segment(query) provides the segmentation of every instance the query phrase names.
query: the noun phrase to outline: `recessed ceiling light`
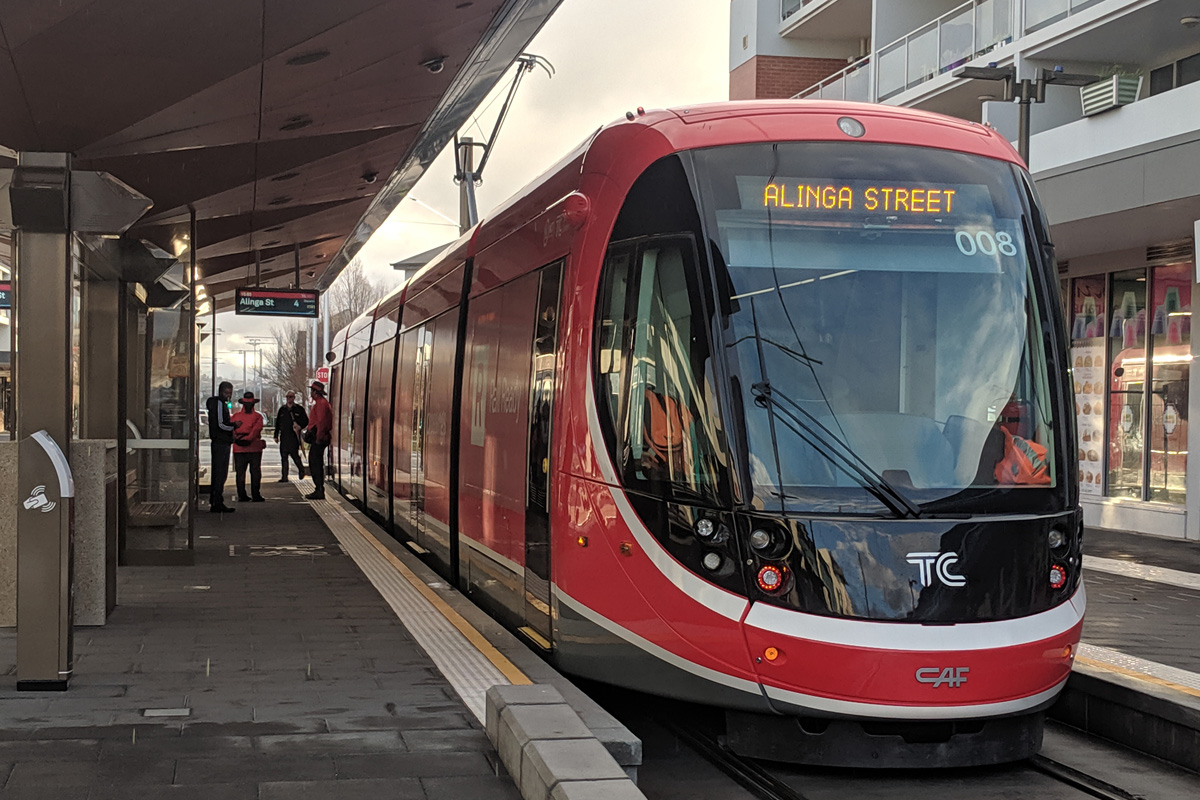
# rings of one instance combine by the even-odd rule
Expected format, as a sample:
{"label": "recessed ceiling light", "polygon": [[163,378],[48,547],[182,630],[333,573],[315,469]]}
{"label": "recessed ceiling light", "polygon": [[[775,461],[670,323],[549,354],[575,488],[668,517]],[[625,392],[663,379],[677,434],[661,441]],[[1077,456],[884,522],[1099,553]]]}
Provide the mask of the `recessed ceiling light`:
{"label": "recessed ceiling light", "polygon": [[1191,28],[1200,24],[1200,16],[1189,15],[1181,18],[1179,23],[1185,27]]}
{"label": "recessed ceiling light", "polygon": [[299,54],[287,59],[286,64],[290,66],[302,66],[311,64],[322,60],[330,55],[329,51],[321,49],[307,52]]}
{"label": "recessed ceiling light", "polygon": [[266,247],[280,244],[280,240],[277,239],[269,241],[263,243],[261,246]]}
{"label": "recessed ceiling light", "polygon": [[274,198],[268,201],[268,205],[282,205],[288,203],[292,201],[292,196],[282,195]]}
{"label": "recessed ceiling light", "polygon": [[313,124],[313,120],[309,115],[303,114],[290,117],[280,128],[281,131],[292,131],[301,129],[309,126]]}
{"label": "recessed ceiling light", "polygon": [[279,174],[271,177],[270,180],[276,182],[289,180],[293,178],[298,177],[299,173],[294,171]]}
{"label": "recessed ceiling light", "polygon": [[470,1],[466,2],[461,2],[455,5],[455,9],[464,9],[473,5],[473,2]]}
{"label": "recessed ceiling light", "polygon": [[982,94],[978,96],[978,101],[992,101],[996,99],[995,94]]}
{"label": "recessed ceiling light", "polygon": [[263,232],[266,233],[271,232],[275,232],[283,229],[284,225],[277,225],[264,229]]}

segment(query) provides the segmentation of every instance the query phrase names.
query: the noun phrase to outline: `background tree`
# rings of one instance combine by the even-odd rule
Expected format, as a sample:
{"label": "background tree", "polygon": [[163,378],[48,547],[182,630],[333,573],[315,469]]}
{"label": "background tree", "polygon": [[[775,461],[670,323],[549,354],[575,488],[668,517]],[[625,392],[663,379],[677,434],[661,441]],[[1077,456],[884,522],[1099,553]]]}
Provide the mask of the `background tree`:
{"label": "background tree", "polygon": [[263,356],[262,377],[264,385],[268,384],[281,392],[295,390],[300,398],[306,396],[305,386],[311,374],[308,362],[310,325],[306,323],[290,322],[271,327],[272,343],[264,347]]}
{"label": "background tree", "polygon": [[331,330],[338,331],[368,308],[376,303],[386,293],[384,287],[374,282],[367,276],[360,260],[356,258],[346,267],[330,287],[324,299],[331,314]]}

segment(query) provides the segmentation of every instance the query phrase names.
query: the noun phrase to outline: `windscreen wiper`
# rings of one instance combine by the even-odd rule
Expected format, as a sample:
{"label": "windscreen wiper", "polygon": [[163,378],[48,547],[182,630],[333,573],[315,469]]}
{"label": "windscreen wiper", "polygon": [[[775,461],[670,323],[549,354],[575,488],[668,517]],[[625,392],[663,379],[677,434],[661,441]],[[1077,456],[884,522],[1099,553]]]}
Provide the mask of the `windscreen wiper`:
{"label": "windscreen wiper", "polygon": [[797,435],[827,457],[836,466],[863,486],[900,518],[920,518],[921,512],[919,507],[872,469],[869,464],[848,445],[822,424],[813,414],[797,404],[785,395],[774,392],[768,380],[752,384],[751,390],[758,406],[770,409],[786,418],[785,424]]}

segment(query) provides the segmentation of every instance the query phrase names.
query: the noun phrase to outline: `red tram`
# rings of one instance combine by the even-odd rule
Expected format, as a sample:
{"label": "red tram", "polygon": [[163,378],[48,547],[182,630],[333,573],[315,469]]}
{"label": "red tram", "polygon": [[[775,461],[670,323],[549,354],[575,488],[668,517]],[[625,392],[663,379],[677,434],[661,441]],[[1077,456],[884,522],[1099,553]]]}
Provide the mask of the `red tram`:
{"label": "red tram", "polygon": [[730,746],[744,755],[811,763],[913,766],[993,763],[1025,757],[1040,747],[1042,715],[1069,675],[1084,611],[1071,391],[1048,226],[1027,174],[1009,144],[987,127],[912,110],[846,103],[758,101],[633,114],[599,132],[341,333],[335,341],[333,475],[341,490],[565,671],[605,682],[725,708]]}

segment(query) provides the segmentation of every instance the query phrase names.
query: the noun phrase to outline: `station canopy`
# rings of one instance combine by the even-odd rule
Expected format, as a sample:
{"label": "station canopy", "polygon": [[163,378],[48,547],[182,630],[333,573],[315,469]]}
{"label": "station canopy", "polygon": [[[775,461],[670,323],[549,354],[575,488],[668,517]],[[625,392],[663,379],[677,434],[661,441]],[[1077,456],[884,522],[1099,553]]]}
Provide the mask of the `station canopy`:
{"label": "station canopy", "polygon": [[253,281],[257,253],[263,285],[286,286],[293,284],[295,245],[299,245],[302,287],[325,289],[400,201],[523,50],[562,0],[44,0],[6,0],[0,8],[0,142],[9,157],[20,151],[72,152],[75,169],[106,171],[153,200],[153,208],[125,235],[178,255],[187,249],[190,209],[196,210],[199,278],[220,309],[232,306],[234,287]]}

